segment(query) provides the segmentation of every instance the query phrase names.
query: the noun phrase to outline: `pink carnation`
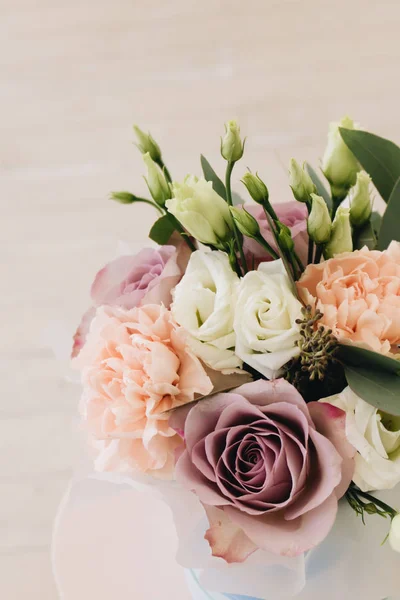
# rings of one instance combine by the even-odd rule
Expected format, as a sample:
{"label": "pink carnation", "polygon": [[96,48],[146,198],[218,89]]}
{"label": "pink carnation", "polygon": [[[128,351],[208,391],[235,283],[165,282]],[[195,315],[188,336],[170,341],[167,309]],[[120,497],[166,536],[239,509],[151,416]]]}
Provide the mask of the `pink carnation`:
{"label": "pink carnation", "polygon": [[176,471],[177,480],[190,490],[194,491],[204,505],[210,522],[210,528],[206,534],[214,556],[222,557],[228,562],[242,562],[258,548],[280,555],[293,556],[305,552],[320,543],[326,536],[334,523],[339,499],[347,490],[353,474],[355,449],[346,441],[344,412],[328,404],[314,402],[307,405],[296,389],[284,380],[267,381],[259,380],[199,402],[189,411],[176,411],[170,425],[184,429],[186,449],[177,462]]}
{"label": "pink carnation", "polygon": [[193,401],[197,395],[208,395],[212,390],[212,384],[201,363],[191,352],[187,346],[185,332],[173,320],[168,309],[159,305],[148,305],[129,310],[119,307],[99,307],[91,325],[87,340],[75,363],[82,372],[83,392],[81,411],[97,452],[96,469],[101,470],[129,472],[133,471],[150,472],[157,477],[170,477],[174,468],[175,459],[174,451],[182,442],[180,436],[169,425],[169,410]]}
{"label": "pink carnation", "polygon": [[392,351],[397,352],[400,341],[400,242],[393,241],[386,251],[370,251],[366,247],[358,251],[341,254],[320,264],[308,266],[297,284],[299,293],[304,302],[320,309],[323,314],[321,322],[331,329],[336,337],[340,340],[386,354]]}

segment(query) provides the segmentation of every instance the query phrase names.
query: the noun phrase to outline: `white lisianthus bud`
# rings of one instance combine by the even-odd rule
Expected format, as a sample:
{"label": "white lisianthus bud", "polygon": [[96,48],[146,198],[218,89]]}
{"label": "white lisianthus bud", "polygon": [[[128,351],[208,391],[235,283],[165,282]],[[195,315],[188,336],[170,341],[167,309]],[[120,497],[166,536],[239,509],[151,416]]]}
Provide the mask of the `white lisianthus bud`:
{"label": "white lisianthus bud", "polygon": [[332,223],[328,208],[323,198],[315,194],[311,194],[312,202],[312,208],[307,221],[307,229],[310,237],[316,244],[324,244],[328,242],[331,236],[332,227]]}
{"label": "white lisianthus bud", "polygon": [[316,187],[307,171],[305,169],[305,162],[302,167],[301,167],[297,161],[292,158],[290,162],[289,173],[289,178],[290,186],[293,192],[294,197],[300,202],[309,203],[311,195],[316,192]]}
{"label": "white lisianthus bud", "polygon": [[357,173],[361,168],[357,160],[343,140],[340,133],[339,128],[353,129],[357,128],[352,120],[348,117],[343,117],[340,122],[331,123],[329,127],[328,142],[322,161],[322,169],[331,186],[332,193],[335,198],[343,199],[347,194],[349,188],[355,184]]}
{"label": "white lisianthus bud", "polygon": [[137,146],[142,154],[149,153],[152,159],[157,163],[161,161],[161,150],[159,146],[149,132],[148,135],[140,129],[136,124],[133,127],[138,140]]}
{"label": "white lisianthus bud", "polygon": [[360,171],[357,175],[356,185],[351,189],[350,206],[350,218],[351,222],[354,227],[361,227],[370,220],[372,212],[372,204],[369,187],[370,187],[371,179],[369,175],[364,171]]}
{"label": "white lisianthus bud", "polygon": [[269,193],[267,187],[257,174],[256,175],[252,174],[254,173],[246,172],[242,179],[243,184],[245,185],[249,193],[253,200],[259,204],[263,205],[265,201],[267,201],[269,197]]}
{"label": "white lisianthus bud", "polygon": [[163,173],[157,165],[152,159],[149,152],[143,154],[143,159],[148,171],[147,179],[145,178],[150,192],[153,198],[160,206],[164,206],[167,199],[171,198],[171,191]]}
{"label": "white lisianthus bud", "polygon": [[352,252],[353,248],[351,223],[350,222],[350,209],[340,206],[337,211],[332,226],[331,238],[325,247],[324,254],[325,258],[331,258],[335,255],[347,252]]}
{"label": "white lisianthus bud", "polygon": [[232,236],[233,223],[228,204],[213,190],[211,182],[207,182],[204,178],[199,178],[189,174],[182,183],[173,182],[172,187],[173,197],[166,201],[166,207],[192,236],[202,243],[220,248],[224,246]]}
{"label": "white lisianthus bud", "polygon": [[247,237],[254,238],[260,235],[260,227],[256,219],[243,208],[241,209],[234,207],[230,207],[230,211],[237,226],[240,232]]}
{"label": "white lisianthus bud", "polygon": [[241,139],[240,134],[240,128],[235,120],[232,120],[225,123],[225,128],[226,132],[224,136],[221,141],[221,153],[224,159],[225,159],[229,162],[235,162],[239,160],[243,155],[244,148],[244,144]]}
{"label": "white lisianthus bud", "polygon": [[397,514],[392,520],[391,526],[388,539],[391,547],[395,552],[400,552],[400,514]]}

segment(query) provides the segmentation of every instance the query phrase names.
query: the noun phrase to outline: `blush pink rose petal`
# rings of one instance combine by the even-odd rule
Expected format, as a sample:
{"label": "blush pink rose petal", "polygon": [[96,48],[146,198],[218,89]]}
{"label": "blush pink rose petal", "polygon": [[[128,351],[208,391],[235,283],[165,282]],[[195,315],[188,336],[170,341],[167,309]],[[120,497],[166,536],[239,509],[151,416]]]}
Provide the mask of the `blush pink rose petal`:
{"label": "blush pink rose petal", "polygon": [[[308,243],[307,222],[308,211],[305,205],[296,201],[291,201],[284,203],[276,204],[274,207],[278,217],[282,223],[288,226],[291,231],[297,253],[303,262],[307,262]],[[260,262],[272,260],[268,254],[267,254],[260,244],[250,238],[244,237],[244,249],[250,265],[254,259],[255,268]],[[263,208],[257,204],[246,204],[245,209],[256,218],[260,226],[261,233],[271,246],[275,247],[274,239],[269,227]]]}
{"label": "blush pink rose petal", "polygon": [[105,265],[97,274],[91,288],[91,298],[94,305],[84,315],[75,335],[72,356],[77,356],[84,344],[91,320],[95,312],[94,308],[102,305],[119,306],[129,309],[146,304],[164,304],[168,309],[172,300],[171,292],[181,278],[182,270],[179,261],[179,251],[173,246],[163,246],[157,249],[147,248],[143,249],[136,255],[128,255],[122,256]]}
{"label": "blush pink rose petal", "polygon": [[259,548],[281,555],[295,556],[319,544],[329,532],[335,520],[338,500],[350,484],[354,467],[354,450],[350,449],[344,433],[344,419],[341,411],[306,404],[296,389],[284,380],[267,381],[259,380],[199,402],[188,413],[178,410],[171,419],[171,426],[184,431],[186,448],[176,463],[177,480],[196,494],[205,506],[210,519],[210,528],[206,535],[214,556],[222,557],[228,562],[243,562],[250,553]]}
{"label": "blush pink rose petal", "polygon": [[297,285],[299,293],[304,302],[320,310],[324,314],[320,322],[332,329],[333,333],[340,341],[354,344],[385,354],[398,351],[397,346],[400,342],[400,242],[393,241],[385,252],[371,251],[366,248],[350,253],[344,253],[317,265],[308,265]]}
{"label": "blush pink rose petal", "polygon": [[83,394],[81,405],[82,415],[97,454],[96,465],[97,471],[148,472],[157,477],[170,478],[173,472],[175,461],[175,451],[182,443],[182,439],[169,424],[169,415],[166,411],[193,401],[197,395],[208,395],[212,390],[212,384],[201,363],[191,352],[186,343],[186,334],[173,320],[169,310],[159,305],[148,305],[128,310],[121,307],[104,306],[97,309],[85,345],[73,363],[82,371]]}

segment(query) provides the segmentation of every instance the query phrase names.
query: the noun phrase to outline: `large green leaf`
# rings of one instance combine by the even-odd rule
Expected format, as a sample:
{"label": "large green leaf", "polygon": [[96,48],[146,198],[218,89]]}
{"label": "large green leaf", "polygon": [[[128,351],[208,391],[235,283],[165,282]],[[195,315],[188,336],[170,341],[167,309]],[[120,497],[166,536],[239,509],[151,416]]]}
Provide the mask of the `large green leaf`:
{"label": "large green leaf", "polygon": [[356,367],[371,368],[375,370],[380,370],[395,374],[400,375],[400,361],[391,358],[367,349],[345,344],[340,344],[337,352],[337,356],[344,364]]}
{"label": "large green leaf", "polygon": [[152,240],[161,245],[167,244],[171,236],[176,228],[174,223],[169,214],[166,214],[158,219],[154,224],[149,232],[149,236]]}
{"label": "large green leaf", "polygon": [[345,365],[345,375],[350,388],[361,398],[373,406],[383,411],[395,416],[400,416],[400,378],[397,374],[366,368],[356,367]]}
{"label": "large green leaf", "polygon": [[397,145],[390,141],[370,133],[363,131],[340,128],[341,136],[348,147],[353,153],[364,169],[371,177],[374,184],[384,200],[388,202],[393,189],[400,175],[400,149]]}
{"label": "large green leaf", "polygon": [[317,173],[312,166],[306,163],[306,168],[317,190],[317,194],[322,197],[325,201],[327,205],[330,210],[332,209],[332,200],[330,195],[326,189],[320,178]]}
{"label": "large green leaf", "polygon": [[201,164],[205,180],[212,182],[213,190],[226,200],[226,191],[225,186],[221,179],[218,176],[205,157],[201,154]]}
{"label": "large green leaf", "polygon": [[387,205],[386,211],[383,216],[379,233],[378,244],[378,249],[382,250],[386,249],[392,240],[400,241],[400,177],[394,187]]}
{"label": "large green leaf", "polygon": [[354,246],[354,250],[362,249],[365,245],[371,250],[376,249],[377,241],[374,229],[371,222],[369,220],[361,229],[355,230],[353,236]]}

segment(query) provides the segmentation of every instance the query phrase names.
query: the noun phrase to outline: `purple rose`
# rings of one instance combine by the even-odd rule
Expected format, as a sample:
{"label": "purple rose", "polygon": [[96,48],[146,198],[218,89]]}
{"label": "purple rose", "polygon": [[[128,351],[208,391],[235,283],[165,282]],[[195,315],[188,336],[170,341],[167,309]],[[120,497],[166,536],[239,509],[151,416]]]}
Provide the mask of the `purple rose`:
{"label": "purple rose", "polygon": [[[307,218],[308,212],[305,204],[295,201],[288,202],[274,205],[274,208],[280,221],[289,227],[295,244],[295,248],[301,260],[305,263],[307,262],[308,243],[307,222]],[[259,204],[245,204],[246,210],[254,216],[260,225],[261,233],[266,240],[276,249],[276,246],[263,209]],[[255,266],[257,267],[260,262],[267,260],[271,260],[262,247],[255,240],[248,238],[244,238],[244,249],[250,265],[254,257]]]}
{"label": "purple rose", "polygon": [[164,304],[168,309],[172,301],[171,292],[182,276],[182,269],[178,262],[179,251],[173,246],[163,246],[158,249],[145,248],[136,255],[130,255],[122,256],[109,263],[97,273],[91,288],[91,297],[93,305],[84,315],[75,335],[72,356],[76,356],[84,344],[96,307],[103,305],[119,306],[129,309],[146,304]]}
{"label": "purple rose", "polygon": [[176,464],[177,480],[196,494],[204,505],[210,521],[210,527],[206,535],[214,556],[220,556],[228,562],[242,562],[250,554],[259,548],[281,555],[294,556],[308,550],[321,542],[329,532],[335,520],[338,500],[347,490],[353,474],[354,450],[345,438],[345,414],[331,405],[315,402],[307,405],[294,387],[283,379],[271,381],[260,380],[243,385],[232,392],[219,394],[199,402],[187,413],[178,411],[172,418],[172,426],[183,430],[186,448]]}

